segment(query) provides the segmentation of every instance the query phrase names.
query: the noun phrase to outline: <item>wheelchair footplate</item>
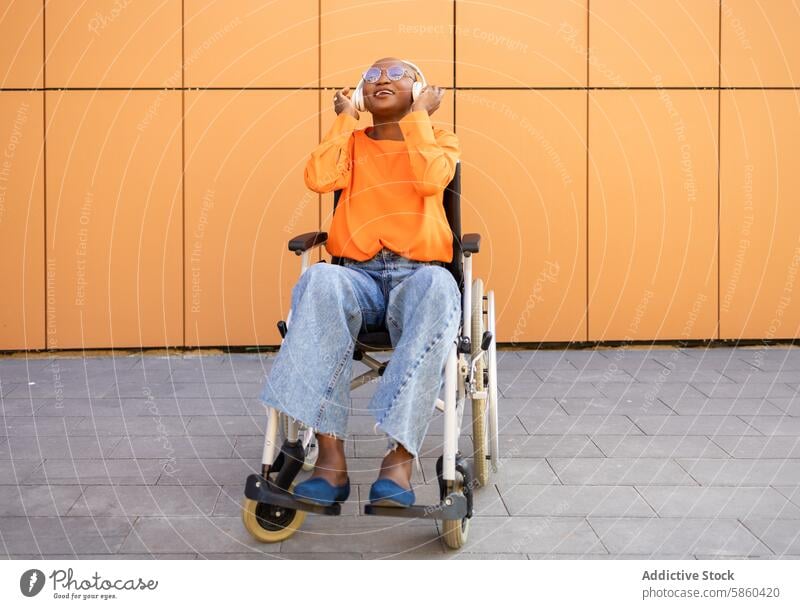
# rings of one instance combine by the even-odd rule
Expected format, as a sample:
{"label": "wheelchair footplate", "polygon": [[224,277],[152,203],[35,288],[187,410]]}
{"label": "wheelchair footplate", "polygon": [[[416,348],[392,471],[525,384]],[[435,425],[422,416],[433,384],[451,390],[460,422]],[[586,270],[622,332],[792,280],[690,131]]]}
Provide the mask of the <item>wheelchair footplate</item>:
{"label": "wheelchair footplate", "polygon": [[341,503],[335,503],[329,506],[318,505],[299,501],[293,494],[277,485],[270,479],[257,474],[252,474],[247,477],[245,491],[245,497],[258,502],[311,513],[336,516],[341,514]]}
{"label": "wheelchair footplate", "polygon": [[439,504],[431,505],[396,506],[365,504],[364,513],[368,515],[389,516],[394,516],[408,518],[428,518],[446,520],[460,520],[467,517],[469,509],[467,497],[460,493],[454,492],[446,496]]}

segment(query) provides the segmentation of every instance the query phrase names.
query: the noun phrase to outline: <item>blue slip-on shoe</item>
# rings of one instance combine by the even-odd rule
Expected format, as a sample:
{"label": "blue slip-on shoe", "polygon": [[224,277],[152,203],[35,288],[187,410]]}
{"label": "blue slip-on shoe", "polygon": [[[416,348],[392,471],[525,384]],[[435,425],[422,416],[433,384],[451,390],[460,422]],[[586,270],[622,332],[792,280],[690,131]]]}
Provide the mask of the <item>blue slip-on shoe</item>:
{"label": "blue slip-on shoe", "polygon": [[415,495],[413,489],[405,489],[391,479],[385,478],[378,478],[372,485],[370,489],[369,498],[371,504],[404,507],[408,507],[415,504]]}
{"label": "blue slip-on shoe", "polygon": [[349,477],[344,485],[336,486],[321,477],[312,477],[296,485],[292,493],[297,500],[302,502],[325,506],[329,506],[334,503],[346,501],[350,493],[350,484]]}

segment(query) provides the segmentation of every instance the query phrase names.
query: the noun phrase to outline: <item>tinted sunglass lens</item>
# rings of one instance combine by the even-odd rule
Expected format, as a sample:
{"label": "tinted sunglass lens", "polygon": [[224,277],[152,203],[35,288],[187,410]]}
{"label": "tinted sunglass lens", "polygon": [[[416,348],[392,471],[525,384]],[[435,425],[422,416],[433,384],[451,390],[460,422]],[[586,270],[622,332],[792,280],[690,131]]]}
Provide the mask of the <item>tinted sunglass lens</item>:
{"label": "tinted sunglass lens", "polygon": [[376,68],[370,68],[365,72],[363,76],[365,81],[369,83],[373,83],[378,81],[380,77],[380,69]]}
{"label": "tinted sunglass lens", "polygon": [[401,66],[392,66],[387,70],[387,74],[390,79],[394,81],[401,79],[405,73],[405,69]]}

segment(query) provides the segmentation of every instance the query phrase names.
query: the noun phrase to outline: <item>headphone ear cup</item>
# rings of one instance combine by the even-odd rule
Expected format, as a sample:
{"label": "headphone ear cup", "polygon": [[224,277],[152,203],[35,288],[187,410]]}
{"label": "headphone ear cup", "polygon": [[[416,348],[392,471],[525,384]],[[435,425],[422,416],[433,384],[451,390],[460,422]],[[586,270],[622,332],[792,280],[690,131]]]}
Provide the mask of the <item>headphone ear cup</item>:
{"label": "headphone ear cup", "polygon": [[421,93],[424,86],[422,82],[417,81],[412,84],[412,101],[417,99]]}
{"label": "headphone ear cup", "polygon": [[360,112],[366,111],[365,110],[363,99],[363,81],[360,81],[353,93],[351,99],[356,109]]}

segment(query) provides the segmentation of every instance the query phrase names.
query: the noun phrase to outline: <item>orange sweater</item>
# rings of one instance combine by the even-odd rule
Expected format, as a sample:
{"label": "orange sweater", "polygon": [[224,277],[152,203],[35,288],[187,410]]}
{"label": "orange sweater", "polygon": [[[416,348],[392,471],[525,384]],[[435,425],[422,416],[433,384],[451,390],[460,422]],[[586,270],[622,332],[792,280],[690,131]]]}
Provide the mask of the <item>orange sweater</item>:
{"label": "orange sweater", "polygon": [[362,261],[370,259],[384,247],[413,260],[450,262],[452,258],[452,235],[443,207],[443,191],[453,177],[460,150],[458,139],[453,132],[433,126],[426,110],[407,113],[398,123],[403,134],[404,140],[372,140],[367,134],[373,127],[355,130],[358,121],[348,113],[339,114],[323,140],[311,154],[305,168],[304,178],[307,186],[313,191],[321,193],[343,189],[330,228],[326,249],[330,254]]}

